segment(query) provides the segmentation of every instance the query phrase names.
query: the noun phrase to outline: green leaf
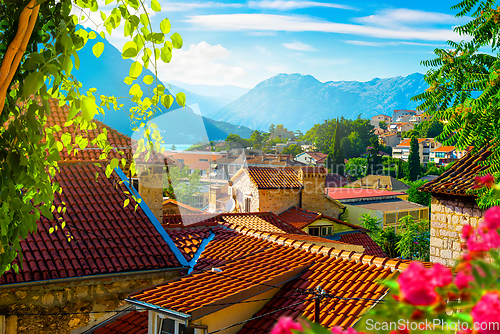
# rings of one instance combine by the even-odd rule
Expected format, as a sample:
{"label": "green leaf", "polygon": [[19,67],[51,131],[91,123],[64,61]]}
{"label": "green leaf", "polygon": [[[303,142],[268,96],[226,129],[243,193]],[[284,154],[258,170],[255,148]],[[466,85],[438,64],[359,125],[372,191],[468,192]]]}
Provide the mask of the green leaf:
{"label": "green leaf", "polygon": [[97,36],[95,32],[94,31],[90,31],[92,32],[89,32],[89,39],[93,39],[97,38]]}
{"label": "green leaf", "polygon": [[102,21],[105,21],[107,16],[106,15],[102,10],[100,13],[100,14]]}
{"label": "green leaf", "polygon": [[151,9],[156,12],[157,12],[161,11],[161,7],[158,1],[156,0],[152,0],[151,3]]}
{"label": "green leaf", "polygon": [[131,85],[133,83],[134,79],[130,77],[126,77],[124,80],[124,81],[127,85]]}
{"label": "green leaf", "polygon": [[149,16],[146,14],[141,14],[140,17],[140,21],[142,25],[146,27],[147,26],[149,25]]}
{"label": "green leaf", "polygon": [[160,24],[160,28],[163,34],[168,34],[170,32],[171,26],[170,22],[168,18],[166,18],[162,20]]}
{"label": "green leaf", "polygon": [[124,203],[124,207],[125,207],[129,204],[130,200],[129,199],[125,199]]}
{"label": "green leaf", "polygon": [[182,92],[180,92],[176,94],[176,99],[177,103],[183,107],[185,107],[186,97],[184,93]]}
{"label": "green leaf", "polygon": [[65,57],[63,62],[62,67],[67,74],[67,75],[71,75],[71,72],[73,68],[73,63],[70,56],[66,56],[68,57]]}
{"label": "green leaf", "polygon": [[172,43],[174,48],[179,49],[182,47],[183,43],[181,36],[177,33],[175,33],[170,37],[172,41]]}
{"label": "green leaf", "polygon": [[142,91],[139,85],[137,84],[135,84],[130,88],[129,92],[129,96],[130,95],[134,96],[138,94]]}
{"label": "green leaf", "polygon": [[143,68],[142,64],[136,61],[132,63],[129,70],[129,77],[134,78],[134,79],[139,77],[142,72]]}
{"label": "green leaf", "polygon": [[81,102],[82,115],[85,120],[87,121],[91,121],[97,112],[97,106],[95,100],[95,98],[91,97],[83,96]]}
{"label": "green leaf", "polygon": [[161,101],[164,106],[168,109],[173,104],[174,100],[173,96],[171,95],[164,95]]}
{"label": "green leaf", "polygon": [[25,98],[28,98],[39,90],[44,83],[43,78],[43,73],[38,71],[30,73],[26,78],[25,78],[23,90],[23,94]]}
{"label": "green leaf", "polygon": [[95,58],[99,58],[102,53],[103,53],[104,49],[104,43],[100,42],[97,42],[93,47],[92,49],[94,54],[97,57]]}
{"label": "green leaf", "polygon": [[131,58],[136,56],[138,52],[137,48],[137,44],[133,41],[129,41],[127,42],[126,42],[123,48],[122,55],[123,58],[128,59],[126,58]]}
{"label": "green leaf", "polygon": [[100,35],[103,39],[105,39],[105,35],[104,31],[102,31],[101,30]]}
{"label": "green leaf", "polygon": [[161,58],[165,63],[169,63],[170,62],[172,57],[172,53],[170,48],[164,46],[164,47],[161,48]]}
{"label": "green leaf", "polygon": [[110,168],[114,170],[117,166],[118,168],[119,163],[119,159],[115,158],[113,158],[110,163],[110,165],[109,163]]}
{"label": "green leaf", "polygon": [[146,75],[143,79],[144,83],[148,85],[151,85],[154,81],[154,77],[150,75]]}

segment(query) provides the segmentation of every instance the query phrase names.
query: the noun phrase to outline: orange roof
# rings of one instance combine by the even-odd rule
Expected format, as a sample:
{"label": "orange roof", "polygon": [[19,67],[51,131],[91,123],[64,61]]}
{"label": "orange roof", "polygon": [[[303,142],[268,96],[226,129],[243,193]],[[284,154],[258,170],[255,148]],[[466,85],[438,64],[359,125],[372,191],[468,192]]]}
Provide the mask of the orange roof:
{"label": "orange roof", "polygon": [[450,152],[454,150],[455,150],[455,146],[442,146],[440,147],[435,149],[431,152]]}
{"label": "orange roof", "polygon": [[131,311],[129,312],[125,311],[115,320],[97,329],[92,333],[97,334],[148,334],[148,312],[142,311]]}
{"label": "orange roof", "polygon": [[341,326],[345,328],[355,323],[372,306],[383,297],[387,289],[377,281],[397,275],[397,271],[403,270],[409,265],[399,260],[392,260],[343,251],[277,235],[249,230],[244,228],[237,232],[218,227],[211,230],[215,235],[202,252],[193,274],[132,294],[128,301],[142,306],[180,312],[191,316],[191,321],[201,318],[205,315],[226,308],[224,304],[245,301],[251,296],[263,292],[288,281],[277,293],[255,316],[275,311],[272,315],[248,322],[241,331],[246,332],[268,332],[280,316],[286,315],[295,319],[302,316],[312,320],[314,315],[314,302],[310,297],[310,290],[320,286],[329,293],[341,298],[328,298],[323,301],[320,322],[325,327]]}
{"label": "orange roof", "polygon": [[[410,147],[411,142],[411,138],[408,138],[404,140],[399,144],[395,147]],[[417,138],[419,144],[429,139],[426,138]]]}
{"label": "orange roof", "polygon": [[208,170],[210,166],[209,162],[205,161],[198,161],[189,165],[189,169],[195,169],[204,170]]}
{"label": "orange roof", "polygon": [[259,189],[283,189],[281,188],[295,189],[302,188],[302,185],[299,181],[297,173],[292,168],[288,167],[259,167],[249,166],[244,168],[245,171],[247,171],[251,179],[257,187]]}
{"label": "orange roof", "polygon": [[327,188],[325,190],[330,198],[338,200],[350,199],[363,198],[377,197],[394,196],[405,195],[405,192],[399,192],[382,190],[359,188]]}
{"label": "orange roof", "polygon": [[201,212],[200,210],[192,207],[183,203],[177,201],[173,199],[168,199],[164,201],[163,200],[163,205],[165,205],[171,203],[173,204],[184,208],[195,212]]}

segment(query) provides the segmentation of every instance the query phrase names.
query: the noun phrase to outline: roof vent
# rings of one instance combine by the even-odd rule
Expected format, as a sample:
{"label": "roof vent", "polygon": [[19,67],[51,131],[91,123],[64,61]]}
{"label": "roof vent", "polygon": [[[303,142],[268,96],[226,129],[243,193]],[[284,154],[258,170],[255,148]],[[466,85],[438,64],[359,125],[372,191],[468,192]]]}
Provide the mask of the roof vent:
{"label": "roof vent", "polygon": [[211,270],[212,272],[216,272],[217,273],[222,272],[222,270],[218,268],[213,267]]}

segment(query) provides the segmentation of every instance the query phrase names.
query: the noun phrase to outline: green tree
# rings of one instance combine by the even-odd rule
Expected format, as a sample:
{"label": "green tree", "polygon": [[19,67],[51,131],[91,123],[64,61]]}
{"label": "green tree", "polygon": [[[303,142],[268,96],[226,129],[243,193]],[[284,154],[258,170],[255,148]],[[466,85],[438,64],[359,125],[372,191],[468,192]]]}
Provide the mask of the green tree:
{"label": "green tree", "polygon": [[230,133],[225,140],[225,148],[227,149],[231,149],[241,147],[245,148],[251,146],[250,142],[248,140],[241,137],[237,134]]}
{"label": "green tree", "polygon": [[201,190],[200,171],[197,169],[194,173],[190,174],[189,167],[185,166],[181,169],[175,166],[169,169],[169,173],[164,176],[164,196],[168,197],[189,205],[192,201],[194,195],[198,194]]}
{"label": "green tree", "polygon": [[327,158],[328,163],[328,167],[331,173],[336,173],[344,176],[344,157],[342,149],[340,145],[340,124],[338,118],[337,120],[336,128],[334,134],[334,139]]}
{"label": "green tree", "polygon": [[263,134],[260,131],[256,130],[254,131],[253,131],[250,138],[250,142],[251,146],[255,149],[261,149],[263,144],[264,138]]}
{"label": "green tree", "polygon": [[382,128],[380,129],[386,130],[388,127],[386,122],[384,121],[379,121],[379,128]]}
{"label": "green tree", "polygon": [[272,123],[269,127],[269,133],[272,134],[275,130],[275,125],[273,124]]}
{"label": "green tree", "polygon": [[345,167],[345,172],[347,177],[348,176],[350,180],[356,180],[361,178],[365,176],[366,174],[367,164],[367,160],[368,159],[359,157],[360,158],[350,158],[347,163]]}
{"label": "green tree", "polygon": [[367,160],[367,166],[366,175],[378,175],[383,173],[384,167],[382,162],[382,158],[379,154],[380,148],[380,144],[378,138],[375,137],[370,139],[370,145],[367,149],[368,153]]}
{"label": "green tree", "polygon": [[407,191],[408,197],[408,201],[409,201],[430,207],[431,199],[431,194],[426,192],[422,192],[417,189],[427,182],[426,180],[416,180],[418,181],[408,182],[408,184],[410,187]]}
{"label": "green tree", "polygon": [[420,162],[419,145],[418,140],[415,136],[411,139],[410,146],[410,151],[409,155],[408,160],[407,178],[411,181],[413,181],[417,180],[419,176],[421,171],[420,168]]}
{"label": "green tree", "polygon": [[[431,67],[424,77],[429,87],[426,91],[414,97],[413,100],[422,103],[418,106],[418,110],[425,110],[434,119],[448,121],[445,125],[442,134],[436,138],[447,145],[454,145],[461,151],[473,144],[473,152],[488,146],[492,147],[493,153],[483,163],[488,166],[497,165],[500,158],[498,127],[499,120],[500,74],[499,76],[500,60],[499,50],[500,32],[498,22],[497,1],[463,0],[451,8],[459,13],[455,16],[465,18],[471,17],[470,21],[463,25],[455,27],[454,31],[463,36],[471,36],[467,41],[448,41],[449,47],[435,49],[436,58],[422,62],[424,66]],[[475,191],[479,207],[485,208],[495,204],[500,204],[500,200],[491,199],[485,196],[488,192],[485,188]],[[490,171],[497,177],[499,170],[496,166]]]}
{"label": "green tree", "polygon": [[405,161],[401,160],[403,159],[397,159],[399,160],[397,166],[397,174],[396,178],[399,179],[404,179],[407,173],[405,166],[406,167]]}
{"label": "green tree", "polygon": [[[96,128],[92,120],[96,114],[104,114],[106,109],[120,109],[117,97],[100,95],[93,87],[83,87],[72,73],[74,68],[79,69],[78,50],[82,49],[88,40],[105,38],[105,31],[98,34],[81,29],[79,25],[86,17],[71,14],[72,8],[78,8],[77,12],[99,12],[99,4],[96,0],[82,1],[61,0],[57,1],[32,1],[1,1],[0,6],[1,27],[0,36],[2,43],[0,50],[1,67],[0,90],[0,204],[2,210],[0,217],[0,274],[9,269],[12,261],[18,256],[19,242],[37,229],[37,222],[41,215],[53,220],[53,212],[65,210],[63,206],[53,207],[55,192],[61,189],[54,179],[62,150],[84,149],[89,146],[101,148],[104,152],[102,158],[108,178],[122,160],[117,158],[107,159],[107,153],[112,149],[104,131],[92,142],[86,138],[87,130]],[[107,1],[108,6],[115,2],[115,6],[108,15],[101,11],[102,22],[95,22],[105,28],[109,35],[124,22],[124,36],[127,40],[122,53],[123,58],[132,59],[128,77],[124,81],[131,86],[128,97],[137,105],[126,111],[132,122],[133,131],[146,124],[145,136],[137,141],[136,155],[145,152],[145,160],[149,158],[153,148],[160,152],[161,136],[156,126],[148,122],[160,113],[162,106],[168,109],[176,99],[181,106],[185,105],[185,94],[179,93],[175,98],[150,74],[142,79],[151,88],[145,93],[136,82],[144,68],[152,67],[156,76],[159,61],[168,63],[172,56],[172,50],[181,48],[182,40],[179,34],[170,32],[170,22],[166,17],[157,28],[150,24],[146,10],[146,4],[155,12],[162,11],[158,1],[153,0],[147,4],[142,1]],[[82,135],[72,137],[57,126],[48,125],[44,116],[48,109],[48,98],[57,98],[61,104],[67,104],[70,111],[68,119],[81,130]],[[95,56],[99,57],[104,52],[104,43],[98,40],[92,48]],[[135,164],[131,161],[130,172],[135,175]],[[63,227],[65,222],[60,220],[54,228]],[[39,97],[39,102],[31,96]]]}
{"label": "green tree", "polygon": [[370,231],[368,234],[373,240],[376,243],[382,248],[389,258],[395,258],[401,255],[400,254],[397,249],[397,245],[401,237],[395,233],[394,228],[390,227],[383,228],[383,224],[380,218],[376,217],[372,217],[369,213],[362,213],[360,219],[361,223],[360,225]]}
{"label": "green tree", "polygon": [[176,146],[174,143],[171,147],[171,150],[174,151],[176,150]]}
{"label": "green tree", "polygon": [[401,228],[400,240],[397,243],[396,249],[398,250],[403,258],[420,261],[429,261],[430,237],[430,226],[428,220],[416,221],[409,215],[403,217],[399,220]]}
{"label": "green tree", "polygon": [[359,157],[364,151],[365,147],[363,147],[362,141],[361,137],[357,131],[352,131],[347,137],[343,137],[341,140],[341,147],[346,158],[357,157]]}
{"label": "green tree", "polygon": [[284,154],[291,155],[295,156],[303,152],[303,151],[300,145],[294,144],[284,148],[282,152]]}

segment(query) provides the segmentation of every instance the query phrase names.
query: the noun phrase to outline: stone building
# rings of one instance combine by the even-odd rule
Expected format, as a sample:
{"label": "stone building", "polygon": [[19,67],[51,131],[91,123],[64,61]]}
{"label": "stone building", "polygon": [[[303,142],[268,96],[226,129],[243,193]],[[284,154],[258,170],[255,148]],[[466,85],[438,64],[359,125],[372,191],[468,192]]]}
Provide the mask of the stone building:
{"label": "stone building", "polygon": [[440,176],[422,186],[419,190],[431,193],[431,218],[430,261],[450,266],[454,265],[456,261],[462,255],[460,233],[464,225],[469,224],[476,228],[483,217],[485,210],[478,207],[475,196],[471,194],[471,190],[474,185],[474,179],[480,172],[484,172],[487,167],[483,166],[479,166],[478,162],[485,160],[491,153],[486,147],[473,156],[470,152],[461,159],[456,162],[453,166]]}
{"label": "stone building", "polygon": [[234,199],[236,204],[235,210],[241,212],[271,212],[279,214],[294,206],[322,213],[335,217],[339,216],[343,207],[339,202],[325,196],[325,181],[327,173],[326,168],[304,167],[294,169],[289,167],[257,167],[249,166],[241,169],[234,175],[230,182],[229,192]]}
{"label": "stone building", "polygon": [[[156,171],[146,168],[156,164],[154,159],[140,167],[144,177],[147,173],[149,178],[139,183],[139,194],[135,191],[126,174],[117,168],[106,178],[105,167],[97,167],[94,163],[98,161],[102,151],[97,146],[69,154],[64,148],[54,180],[60,184],[62,191],[54,193],[54,206],[64,205],[65,211],[54,211],[52,219],[41,217],[37,222],[37,232],[28,234],[27,238],[21,241],[22,264],[19,257],[14,263],[20,265],[19,273],[9,270],[0,276],[0,327],[7,334],[21,333],[83,333],[127,308],[124,300],[132,291],[178,277],[181,270],[189,265],[161,225],[155,214],[162,215],[162,207],[154,213],[147,204],[162,202],[161,190],[153,184]],[[47,121],[48,125],[59,124],[62,130],[54,134],[57,138],[63,133],[82,134],[73,126],[65,127],[68,109],[66,105],[59,108],[57,100],[50,100],[51,113]],[[131,139],[96,121],[98,127],[106,127],[108,131],[108,140],[112,146],[125,151],[126,158],[131,159]],[[110,150],[109,158],[122,158],[116,150]],[[85,135],[90,141],[96,137],[96,132],[90,131]],[[135,193],[135,197],[145,199],[138,203],[132,198],[131,193]],[[160,159],[159,169],[164,170]]]}

